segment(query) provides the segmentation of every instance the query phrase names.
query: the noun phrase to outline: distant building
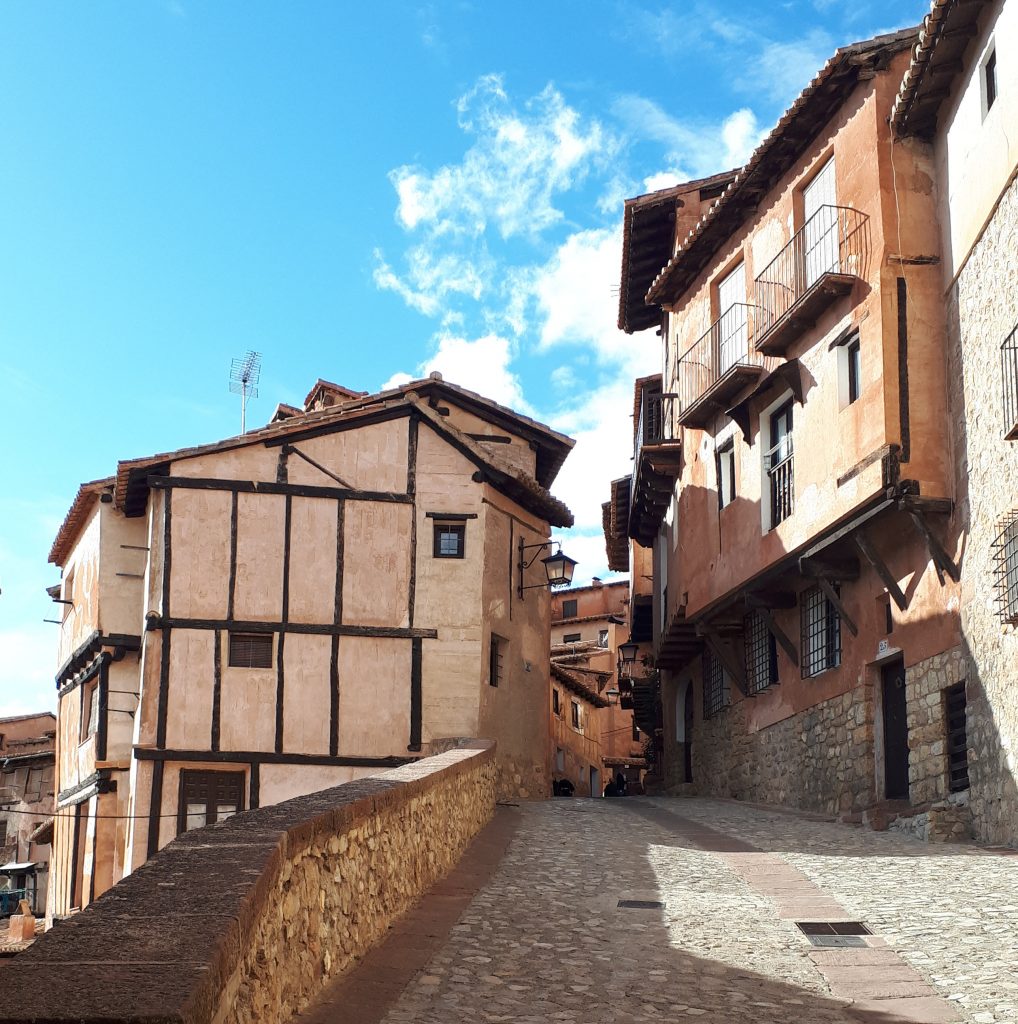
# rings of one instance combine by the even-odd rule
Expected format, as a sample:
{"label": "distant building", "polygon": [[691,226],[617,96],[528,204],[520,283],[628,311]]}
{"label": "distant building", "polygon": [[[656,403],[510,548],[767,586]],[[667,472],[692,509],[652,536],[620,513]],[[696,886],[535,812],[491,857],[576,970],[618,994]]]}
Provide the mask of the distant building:
{"label": "distant building", "polygon": [[49,912],[59,917],[85,905],[183,831],[253,808],[349,781],[423,755],[453,738],[478,736],[496,739],[500,793],[511,799],[549,796],[546,713],[550,598],[542,565],[551,526],[570,526],[573,516],[548,490],[574,442],[541,424],[434,376],[370,396],[318,380],[303,410],[281,407],[266,428],[200,447],[120,462],[115,476],[83,485],[52,547],[51,560],[62,567],[58,747],[59,788]]}
{"label": "distant building", "polygon": [[836,52],[739,171],[627,201],[619,321],[623,329],[661,328],[662,374],[637,381],[633,474],[613,487],[605,518],[607,547],[621,562],[627,537],[653,553],[653,668],[642,697],[656,710],[662,785],[881,821],[893,816],[948,836],[967,832],[965,801],[950,802],[953,770],[945,753],[952,733],[953,697],[965,676],[959,617],[959,538],[948,409],[947,327],[943,310],[937,199],[929,153],[892,144],[888,118],[918,35],[909,29],[845,47]]}
{"label": "distant building", "polygon": [[50,847],[53,830],[56,716],[49,712],[0,718],[0,916],[16,910],[19,898],[28,899],[34,911],[41,914],[45,908],[49,876]]}
{"label": "distant building", "polygon": [[1018,241],[1018,152],[1014,141],[1018,120],[1018,4],[1013,0],[937,0],[924,22],[918,44],[893,105],[891,127],[896,147],[931,163],[938,204],[935,220],[941,227],[940,286],[946,293],[950,396],[958,528],[963,540],[960,610],[964,657],[960,670],[949,678],[944,710],[951,724],[942,755],[951,789],[961,797],[968,789],[976,836],[992,843],[1018,844],[1018,631]]}

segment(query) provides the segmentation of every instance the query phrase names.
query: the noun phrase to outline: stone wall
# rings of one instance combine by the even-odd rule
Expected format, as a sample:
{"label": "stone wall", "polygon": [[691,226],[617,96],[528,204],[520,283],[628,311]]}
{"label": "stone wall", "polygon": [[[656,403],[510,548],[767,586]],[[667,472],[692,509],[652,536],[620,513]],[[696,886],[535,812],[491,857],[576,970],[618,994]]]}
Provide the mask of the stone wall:
{"label": "stone wall", "polygon": [[1002,344],[1018,323],[1018,278],[1013,265],[1018,246],[1018,181],[1012,181],[1001,197],[999,205],[948,294],[950,396],[954,435],[958,522],[962,535],[962,630],[969,661],[967,673],[968,727],[972,814],[977,839],[1018,846],[1018,677],[1018,635],[1014,627],[1001,625],[995,582],[995,542],[1000,517],[1018,505],[1018,442],[1002,440],[1006,429],[1002,396]]}
{"label": "stone wall", "polygon": [[4,970],[5,997],[0,1003],[0,1021],[71,1020],[85,1024],[175,1022],[183,1024],[248,1024],[287,1021],[308,1004],[326,982],[383,937],[389,925],[456,862],[471,839],[493,816],[495,797],[494,747],[490,744],[469,741],[461,747],[379,775],[247,813],[183,835],[75,917],[57,926]]}
{"label": "stone wall", "polygon": [[709,720],[697,720],[693,738],[693,787],[702,795],[722,796],[831,814],[859,812],[873,802],[874,733],[870,687],[862,685],[845,694],[820,703],[792,717],[750,734],[746,729],[747,700],[739,700]]}

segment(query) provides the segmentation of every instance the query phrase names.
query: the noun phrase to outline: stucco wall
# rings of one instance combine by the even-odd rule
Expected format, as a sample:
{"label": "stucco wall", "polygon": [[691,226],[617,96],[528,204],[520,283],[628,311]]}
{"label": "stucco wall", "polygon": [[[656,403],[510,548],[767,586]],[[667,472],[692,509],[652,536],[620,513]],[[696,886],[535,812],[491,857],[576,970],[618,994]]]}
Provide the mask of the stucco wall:
{"label": "stucco wall", "polygon": [[[494,813],[494,749],[477,742],[391,772],[257,811],[186,834],[78,916],[46,934],[4,970],[5,997],[0,1006],[0,1021],[71,1019],[91,1024],[173,1020],[194,1024],[253,1024],[268,1021],[286,1022],[307,1005],[328,980],[376,943],[417,897],[456,863],[466,846]],[[89,963],[81,963],[82,949],[89,950]]]}

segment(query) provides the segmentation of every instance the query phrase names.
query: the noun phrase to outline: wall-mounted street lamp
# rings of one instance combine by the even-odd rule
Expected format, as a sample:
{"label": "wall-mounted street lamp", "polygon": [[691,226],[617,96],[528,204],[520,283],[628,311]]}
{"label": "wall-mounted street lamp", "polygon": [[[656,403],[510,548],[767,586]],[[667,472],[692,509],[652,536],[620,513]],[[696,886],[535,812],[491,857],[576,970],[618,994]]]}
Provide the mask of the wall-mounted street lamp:
{"label": "wall-mounted street lamp", "polygon": [[609,705],[613,706],[617,704],[620,696],[620,690],[612,688],[605,691],[605,695],[609,701]]}
{"label": "wall-mounted street lamp", "polygon": [[[549,541],[532,545],[525,545],[521,537],[519,544],[518,568],[519,576],[517,591],[519,597],[523,600],[524,590],[540,588],[566,586],[572,581],[574,569],[577,561],[566,555],[557,541]],[[541,551],[553,547],[557,547],[556,551],[541,560],[546,572],[546,582],[524,586],[524,571],[533,565]],[[532,556],[528,561],[526,551],[534,551]]]}
{"label": "wall-mounted street lamp", "polygon": [[622,664],[632,665],[636,661],[638,650],[638,643],[630,641],[619,645],[618,650]]}

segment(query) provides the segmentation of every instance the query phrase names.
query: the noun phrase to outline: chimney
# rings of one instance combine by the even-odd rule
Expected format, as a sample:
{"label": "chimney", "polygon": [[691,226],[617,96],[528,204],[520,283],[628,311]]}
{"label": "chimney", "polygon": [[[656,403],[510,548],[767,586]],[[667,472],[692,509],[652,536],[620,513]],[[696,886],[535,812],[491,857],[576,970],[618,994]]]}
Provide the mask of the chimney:
{"label": "chimney", "polygon": [[590,585],[594,588],[599,588],[603,586],[603,583],[601,579],[597,577],[593,577]]}

